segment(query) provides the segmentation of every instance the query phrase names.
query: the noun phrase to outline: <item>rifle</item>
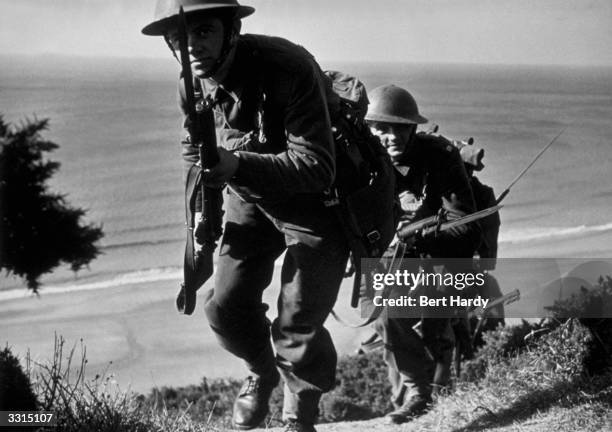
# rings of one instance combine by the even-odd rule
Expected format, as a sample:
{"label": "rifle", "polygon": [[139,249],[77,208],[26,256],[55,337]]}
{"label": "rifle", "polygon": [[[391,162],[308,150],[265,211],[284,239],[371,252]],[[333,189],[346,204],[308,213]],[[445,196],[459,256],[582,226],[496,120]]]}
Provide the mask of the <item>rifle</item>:
{"label": "rifle", "polygon": [[414,237],[418,234],[422,236],[436,234],[450,229],[459,226],[484,218],[499,211],[504,206],[500,205],[497,205],[475,212],[451,221],[445,221],[442,211],[436,215],[422,219],[404,226],[398,230],[397,235],[399,239],[398,243],[404,252],[408,246],[407,240]]}
{"label": "rifle", "polygon": [[564,133],[568,126],[566,126],[545,146],[538,153],[532,160],[515,178],[509,185],[500,195],[495,204],[500,204],[501,202],[506,196],[510,191],[510,190],[531,167],[541,157],[544,152],[550,148],[555,141]]}
{"label": "rifle", "polygon": [[[181,67],[186,99],[187,125],[191,142],[199,148],[199,163],[191,167],[187,176],[185,193],[187,236],[184,260],[184,280],[176,297],[176,306],[180,313],[191,315],[195,309],[196,299],[196,291],[209,279],[213,272],[213,255],[217,241],[222,233],[222,200],[221,189],[206,187],[202,181],[202,169],[210,169],[219,162],[217,147],[214,114],[214,103],[210,97],[196,101],[194,89],[194,81],[188,49],[188,40],[185,13],[181,5],[178,16],[178,35]],[[201,194],[202,210],[202,219],[195,228],[195,213],[198,194]],[[196,246],[195,241],[202,246],[200,250]]]}
{"label": "rifle", "polygon": [[489,301],[486,307],[479,307],[471,311],[469,315],[470,318],[474,317],[483,318],[490,314],[491,310],[499,305],[505,304],[509,304],[516,301],[520,300],[520,290],[516,289],[509,293],[499,297],[493,300]]}
{"label": "rifle", "polygon": [[[504,206],[496,205],[451,221],[444,221],[441,214],[420,220],[402,227],[397,234],[398,240],[395,244],[395,249],[387,273],[393,274],[399,269],[402,261],[409,246],[409,238],[413,237],[419,233],[424,236],[433,235],[437,233],[481,219],[500,210]],[[334,310],[331,315],[339,322],[349,327],[356,328],[362,327],[371,323],[379,317],[384,308],[381,306],[374,306],[368,316],[358,323],[353,323],[340,317]],[[392,287],[386,287],[382,293],[382,298],[387,298],[391,293]]]}
{"label": "rifle", "polygon": [[520,291],[517,289],[509,293],[490,301],[485,308],[478,308],[472,311],[470,311],[469,316],[470,318],[474,317],[478,317],[478,322],[472,335],[472,344],[474,342],[480,333],[493,308],[499,305],[504,305],[512,303],[520,299]]}

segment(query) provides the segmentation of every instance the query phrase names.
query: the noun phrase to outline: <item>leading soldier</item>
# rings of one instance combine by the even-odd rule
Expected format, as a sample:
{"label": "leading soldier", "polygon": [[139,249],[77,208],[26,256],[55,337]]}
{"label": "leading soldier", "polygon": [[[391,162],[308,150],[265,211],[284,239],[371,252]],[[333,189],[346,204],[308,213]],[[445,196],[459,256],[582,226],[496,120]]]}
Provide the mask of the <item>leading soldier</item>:
{"label": "leading soldier", "polygon": [[[442,209],[448,221],[475,212],[474,200],[464,165],[458,151],[451,142],[440,136],[417,132],[417,126],[427,122],[426,118],[420,115],[416,102],[410,93],[404,89],[393,85],[386,85],[374,89],[370,94],[371,103],[366,118],[374,134],[378,136],[391,157],[396,169],[396,180],[399,195],[406,191],[418,199],[422,199],[422,203],[413,214],[410,223],[435,215]],[[443,387],[448,384],[454,340],[449,318],[391,318],[384,312],[374,324],[385,345],[385,357],[392,387],[392,401],[397,409],[388,415],[388,421],[398,424],[405,422],[427,410],[432,401],[432,385]],[[480,241],[480,232],[478,224],[472,223],[441,232],[436,235],[417,239],[413,245],[417,256],[430,256],[434,258],[471,258]],[[413,328],[420,324],[419,333]]]}
{"label": "leading soldier", "polygon": [[[335,172],[334,152],[329,111],[337,101],[315,59],[303,48],[281,38],[257,35],[240,35],[241,19],[253,13],[255,8],[241,5],[235,0],[158,0],[155,20],[142,30],[144,34],[163,37],[176,55],[178,49],[177,16],[180,5],[184,8],[187,23],[188,45],[195,88],[216,101],[215,116],[220,162],[203,174],[205,185],[213,187],[229,186],[225,199],[225,226],[219,252],[215,283],[206,300],[205,310],[210,325],[222,347],[243,360],[250,372],[234,404],[233,427],[243,430],[254,428],[267,416],[269,396],[279,381],[279,370],[285,382],[283,417],[292,431],[313,431],[320,394],[331,389],[335,382],[336,354],[331,338],[323,325],[335,302],[348,256],[348,248],[333,214],[323,204],[320,193],[330,186]],[[277,318],[270,325],[265,314],[267,307],[262,301],[263,290],[271,283],[275,260],[284,253]],[[186,169],[198,160],[198,151],[188,138],[182,142]],[[185,90],[182,80],[179,86],[181,104],[185,113]]]}

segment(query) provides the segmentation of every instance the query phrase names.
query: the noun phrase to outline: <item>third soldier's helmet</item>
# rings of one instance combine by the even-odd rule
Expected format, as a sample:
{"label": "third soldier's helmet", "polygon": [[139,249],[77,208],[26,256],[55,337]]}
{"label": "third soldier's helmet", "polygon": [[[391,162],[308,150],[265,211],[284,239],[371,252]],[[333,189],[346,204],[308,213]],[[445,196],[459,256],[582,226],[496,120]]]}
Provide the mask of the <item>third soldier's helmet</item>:
{"label": "third soldier's helmet", "polygon": [[186,14],[197,11],[212,10],[229,10],[234,9],[236,14],[235,17],[239,19],[251,15],[255,10],[253,7],[240,5],[237,0],[158,0],[155,9],[154,21],[147,25],[142,30],[143,34],[151,36],[162,36],[166,34],[168,27],[172,25],[175,18],[178,15],[180,6],[182,6]]}
{"label": "third soldier's helmet", "polygon": [[369,121],[408,124],[419,124],[428,123],[427,119],[419,114],[418,108],[415,100],[407,90],[391,84],[377,87],[369,93],[370,104],[365,119]]}

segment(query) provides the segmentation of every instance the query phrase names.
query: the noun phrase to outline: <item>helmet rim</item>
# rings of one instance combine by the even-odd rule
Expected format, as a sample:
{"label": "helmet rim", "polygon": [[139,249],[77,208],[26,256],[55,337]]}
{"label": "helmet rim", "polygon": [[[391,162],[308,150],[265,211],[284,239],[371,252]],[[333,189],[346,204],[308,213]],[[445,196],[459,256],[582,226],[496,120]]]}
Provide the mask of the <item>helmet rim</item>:
{"label": "helmet rim", "polygon": [[429,121],[419,113],[418,106],[413,96],[407,90],[392,84],[380,86],[372,90],[369,96],[371,102],[365,117],[366,121],[372,121],[403,124],[423,124]]}
{"label": "helmet rim", "polygon": [[385,114],[378,114],[374,113],[372,114],[368,114],[364,117],[366,121],[379,122],[389,123],[410,124],[423,124],[428,123],[428,119],[418,113],[414,115],[410,119],[408,118]]}
{"label": "helmet rim", "polygon": [[[236,9],[236,18],[241,19],[251,15],[255,12],[255,8],[250,6],[241,5],[236,2],[235,4],[219,3],[200,4],[190,5],[184,5],[183,9],[186,14],[199,11],[209,11],[229,9]],[[169,28],[175,25],[174,22],[178,14],[178,10],[176,11],[171,10],[166,12],[165,16],[158,17],[152,22],[143,27],[141,33],[147,36],[164,36]]]}

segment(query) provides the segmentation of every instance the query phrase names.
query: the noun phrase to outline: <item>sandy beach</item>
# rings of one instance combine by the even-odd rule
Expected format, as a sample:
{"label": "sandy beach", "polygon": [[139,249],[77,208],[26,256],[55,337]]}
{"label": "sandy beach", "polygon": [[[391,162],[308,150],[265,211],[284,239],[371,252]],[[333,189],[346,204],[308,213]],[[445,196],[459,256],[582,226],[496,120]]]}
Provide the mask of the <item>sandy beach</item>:
{"label": "sandy beach", "polygon": [[[171,273],[163,280],[129,283],[114,287],[90,285],[80,290],[78,285],[43,289],[40,297],[25,295],[0,301],[0,344],[11,346],[14,352],[24,357],[28,348],[34,361],[45,362],[52,358],[55,333],[66,338],[66,351],[76,344],[78,354],[81,339],[85,345],[88,360],[87,371],[89,378],[105,371],[114,374],[119,387],[145,393],[155,386],[179,386],[199,383],[202,378],[233,377],[240,379],[246,372],[241,362],[219,348],[203,313],[201,300],[193,316],[182,316],[174,309],[174,297],[178,281]],[[572,257],[599,258],[612,257],[612,232],[586,237],[534,241],[526,243],[501,243],[500,252],[504,257],[550,257],[555,250],[555,257]],[[330,317],[326,324],[334,339],[340,356],[355,352],[361,340],[369,333],[369,329],[355,330],[342,326]],[[336,308],[343,315],[351,314],[349,302],[350,283],[345,279]],[[275,316],[275,301],[279,284],[277,276],[265,295],[265,300],[271,307],[269,317]],[[514,288],[502,285],[503,293]],[[201,298],[208,285],[199,292]]]}
{"label": "sandy beach", "polygon": [[[56,293],[44,290],[39,298],[30,296],[0,302],[0,344],[12,347],[13,351],[23,357],[29,348],[32,358],[36,361],[46,362],[52,358],[55,333],[64,337],[67,349],[76,344],[78,354],[81,338],[86,347],[88,376],[92,377],[106,370],[114,375],[121,389],[129,388],[143,393],[156,386],[178,386],[199,383],[203,377],[229,377],[242,378],[245,373],[242,363],[219,348],[203,313],[201,300],[193,316],[182,316],[174,308],[174,295],[179,282],[168,280],[105,288]],[[330,318],[327,326],[333,334],[340,356],[356,350],[365,330],[357,331],[343,327]],[[271,306],[270,317],[275,309],[276,279],[266,294],[266,300]]]}

